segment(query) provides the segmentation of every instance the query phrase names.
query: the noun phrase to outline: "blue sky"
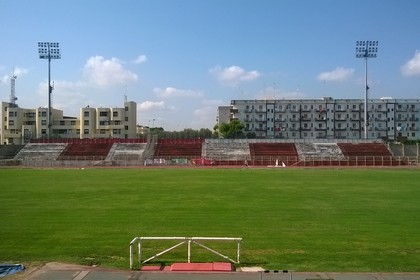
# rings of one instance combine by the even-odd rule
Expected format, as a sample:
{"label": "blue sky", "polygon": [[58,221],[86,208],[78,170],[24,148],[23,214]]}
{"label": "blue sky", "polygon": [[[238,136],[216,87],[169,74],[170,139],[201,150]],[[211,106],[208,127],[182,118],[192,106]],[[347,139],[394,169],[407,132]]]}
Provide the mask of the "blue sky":
{"label": "blue sky", "polygon": [[371,98],[387,97],[420,99],[420,1],[416,0],[154,0],[77,0],[67,1],[37,0],[0,0],[0,101],[8,101],[10,94],[10,78],[14,69],[16,76],[16,92],[19,106],[25,108],[46,107],[48,103],[47,90],[47,61],[39,59],[37,42],[60,42],[61,60],[52,60],[51,67],[54,84],[53,107],[63,110],[65,115],[78,116],[80,107],[123,107],[124,98],[138,103],[138,124],[160,126],[167,130],[182,130],[186,128],[213,128],[218,105],[229,105],[231,99],[262,99],[303,98],[317,99],[326,96],[337,98],[364,98],[365,60],[355,58],[355,44],[357,40],[379,40],[378,58],[368,60],[368,76]]}

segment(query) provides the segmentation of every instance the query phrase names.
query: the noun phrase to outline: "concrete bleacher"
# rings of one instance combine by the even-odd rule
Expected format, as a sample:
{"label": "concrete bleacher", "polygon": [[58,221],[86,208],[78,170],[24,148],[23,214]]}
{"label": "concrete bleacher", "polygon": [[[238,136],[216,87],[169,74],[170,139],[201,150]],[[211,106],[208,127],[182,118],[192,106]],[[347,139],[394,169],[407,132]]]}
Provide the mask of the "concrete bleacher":
{"label": "concrete bleacher", "polygon": [[226,160],[233,161],[243,160],[250,159],[251,155],[250,151],[249,144],[246,140],[224,139],[206,139],[204,143],[202,158],[226,161]]}
{"label": "concrete bleacher", "polygon": [[392,143],[394,144],[389,144],[389,148],[394,156],[402,156],[415,157],[419,157],[420,152],[420,148],[418,144],[411,145],[405,144],[398,144]]}
{"label": "concrete bleacher", "polygon": [[14,159],[19,160],[56,160],[59,156],[65,149],[67,145],[66,143],[47,143],[49,144],[41,143],[28,143],[21,149]]}
{"label": "concrete bleacher", "polygon": [[113,144],[114,143],[69,143],[63,151],[58,158],[58,160],[105,160]]}
{"label": "concrete bleacher", "polygon": [[344,155],[348,157],[353,156],[374,156],[378,157],[383,156],[389,157],[392,156],[386,145],[383,143],[340,143],[336,144],[338,145]]}
{"label": "concrete bleacher", "polygon": [[249,143],[251,155],[254,156],[298,156],[298,155],[295,144],[293,143],[267,143],[263,142],[259,143],[258,142],[254,143]]}
{"label": "concrete bleacher", "polygon": [[177,157],[182,158],[201,157],[202,149],[202,140],[185,140],[181,139],[177,140],[170,140],[172,139],[166,140],[162,139],[157,141],[154,154],[155,157],[162,157],[173,158]]}
{"label": "concrete bleacher", "polygon": [[0,160],[3,159],[13,159],[24,146],[25,145],[0,145]]}
{"label": "concrete bleacher", "polygon": [[145,150],[147,145],[146,143],[115,143],[111,148],[107,157],[107,160],[137,160],[142,159]]}
{"label": "concrete bleacher", "polygon": [[345,157],[341,150],[337,144],[338,143],[296,143],[296,147],[298,154],[301,159],[310,158],[326,158],[338,160],[342,160],[346,158]]}

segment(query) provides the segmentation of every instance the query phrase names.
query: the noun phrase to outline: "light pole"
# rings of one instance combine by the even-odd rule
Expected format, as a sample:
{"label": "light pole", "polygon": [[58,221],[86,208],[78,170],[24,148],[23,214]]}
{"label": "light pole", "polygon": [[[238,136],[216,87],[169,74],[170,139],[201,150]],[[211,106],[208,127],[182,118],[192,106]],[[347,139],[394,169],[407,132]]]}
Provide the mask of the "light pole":
{"label": "light pole", "polygon": [[368,58],[375,58],[377,57],[378,45],[378,41],[356,41],[356,58],[364,58],[365,60],[365,91],[364,114],[364,138],[367,139],[368,137],[367,129],[368,123],[368,92],[369,88],[368,83],[368,62],[367,64]]}
{"label": "light pole", "polygon": [[48,125],[47,123],[48,131],[48,137],[50,137],[51,133],[52,122],[51,117],[52,113],[51,98],[53,88],[51,85],[51,73],[50,69],[51,59],[61,59],[61,56],[59,47],[59,43],[43,42],[38,42],[38,46],[39,56],[40,59],[48,59]]}

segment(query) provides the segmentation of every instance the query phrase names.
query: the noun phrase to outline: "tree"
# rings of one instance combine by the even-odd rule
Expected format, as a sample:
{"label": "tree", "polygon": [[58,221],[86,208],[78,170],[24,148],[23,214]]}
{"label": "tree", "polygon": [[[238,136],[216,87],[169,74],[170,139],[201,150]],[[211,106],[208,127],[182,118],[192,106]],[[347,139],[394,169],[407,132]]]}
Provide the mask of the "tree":
{"label": "tree", "polygon": [[222,123],[219,127],[219,131],[224,138],[240,138],[243,136],[243,132],[242,131],[245,127],[245,125],[238,120],[236,119],[232,120],[231,119],[230,123]]}

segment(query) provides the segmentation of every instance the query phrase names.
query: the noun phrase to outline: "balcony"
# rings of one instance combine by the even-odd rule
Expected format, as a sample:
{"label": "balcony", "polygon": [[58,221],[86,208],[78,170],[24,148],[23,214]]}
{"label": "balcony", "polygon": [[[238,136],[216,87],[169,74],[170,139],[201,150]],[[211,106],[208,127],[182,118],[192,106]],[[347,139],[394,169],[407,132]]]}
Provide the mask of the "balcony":
{"label": "balcony", "polygon": [[253,118],[246,118],[245,117],[244,122],[252,122],[253,120]]}
{"label": "balcony", "polygon": [[385,127],[375,127],[375,131],[386,131],[389,130]]}
{"label": "balcony", "polygon": [[334,108],[335,112],[345,112],[348,110],[345,108],[335,108],[335,110]]}
{"label": "balcony", "polygon": [[340,128],[334,128],[335,131],[346,131],[347,129],[347,127],[341,128],[343,127],[338,127]]}
{"label": "balcony", "polygon": [[257,122],[265,122],[268,121],[264,118],[255,118],[254,121]]}
{"label": "balcony", "polygon": [[339,122],[344,122],[348,120],[344,118],[343,118],[335,118],[334,121]]}
{"label": "balcony", "polygon": [[414,122],[418,122],[419,120],[419,118],[409,118],[409,121]]}
{"label": "balcony", "polygon": [[299,119],[295,118],[290,118],[289,121],[292,122],[299,122]]}
{"label": "balcony", "polygon": [[328,120],[327,119],[322,117],[323,118],[315,118],[315,121],[320,121],[324,122]]}
{"label": "balcony", "polygon": [[328,129],[325,127],[318,128],[320,127],[316,128],[315,127],[315,131],[325,131]]}
{"label": "balcony", "polygon": [[274,120],[277,122],[285,122],[288,120],[284,118],[278,118]]}
{"label": "balcony", "polygon": [[375,118],[375,122],[386,122],[387,120],[388,119],[379,118]]}

